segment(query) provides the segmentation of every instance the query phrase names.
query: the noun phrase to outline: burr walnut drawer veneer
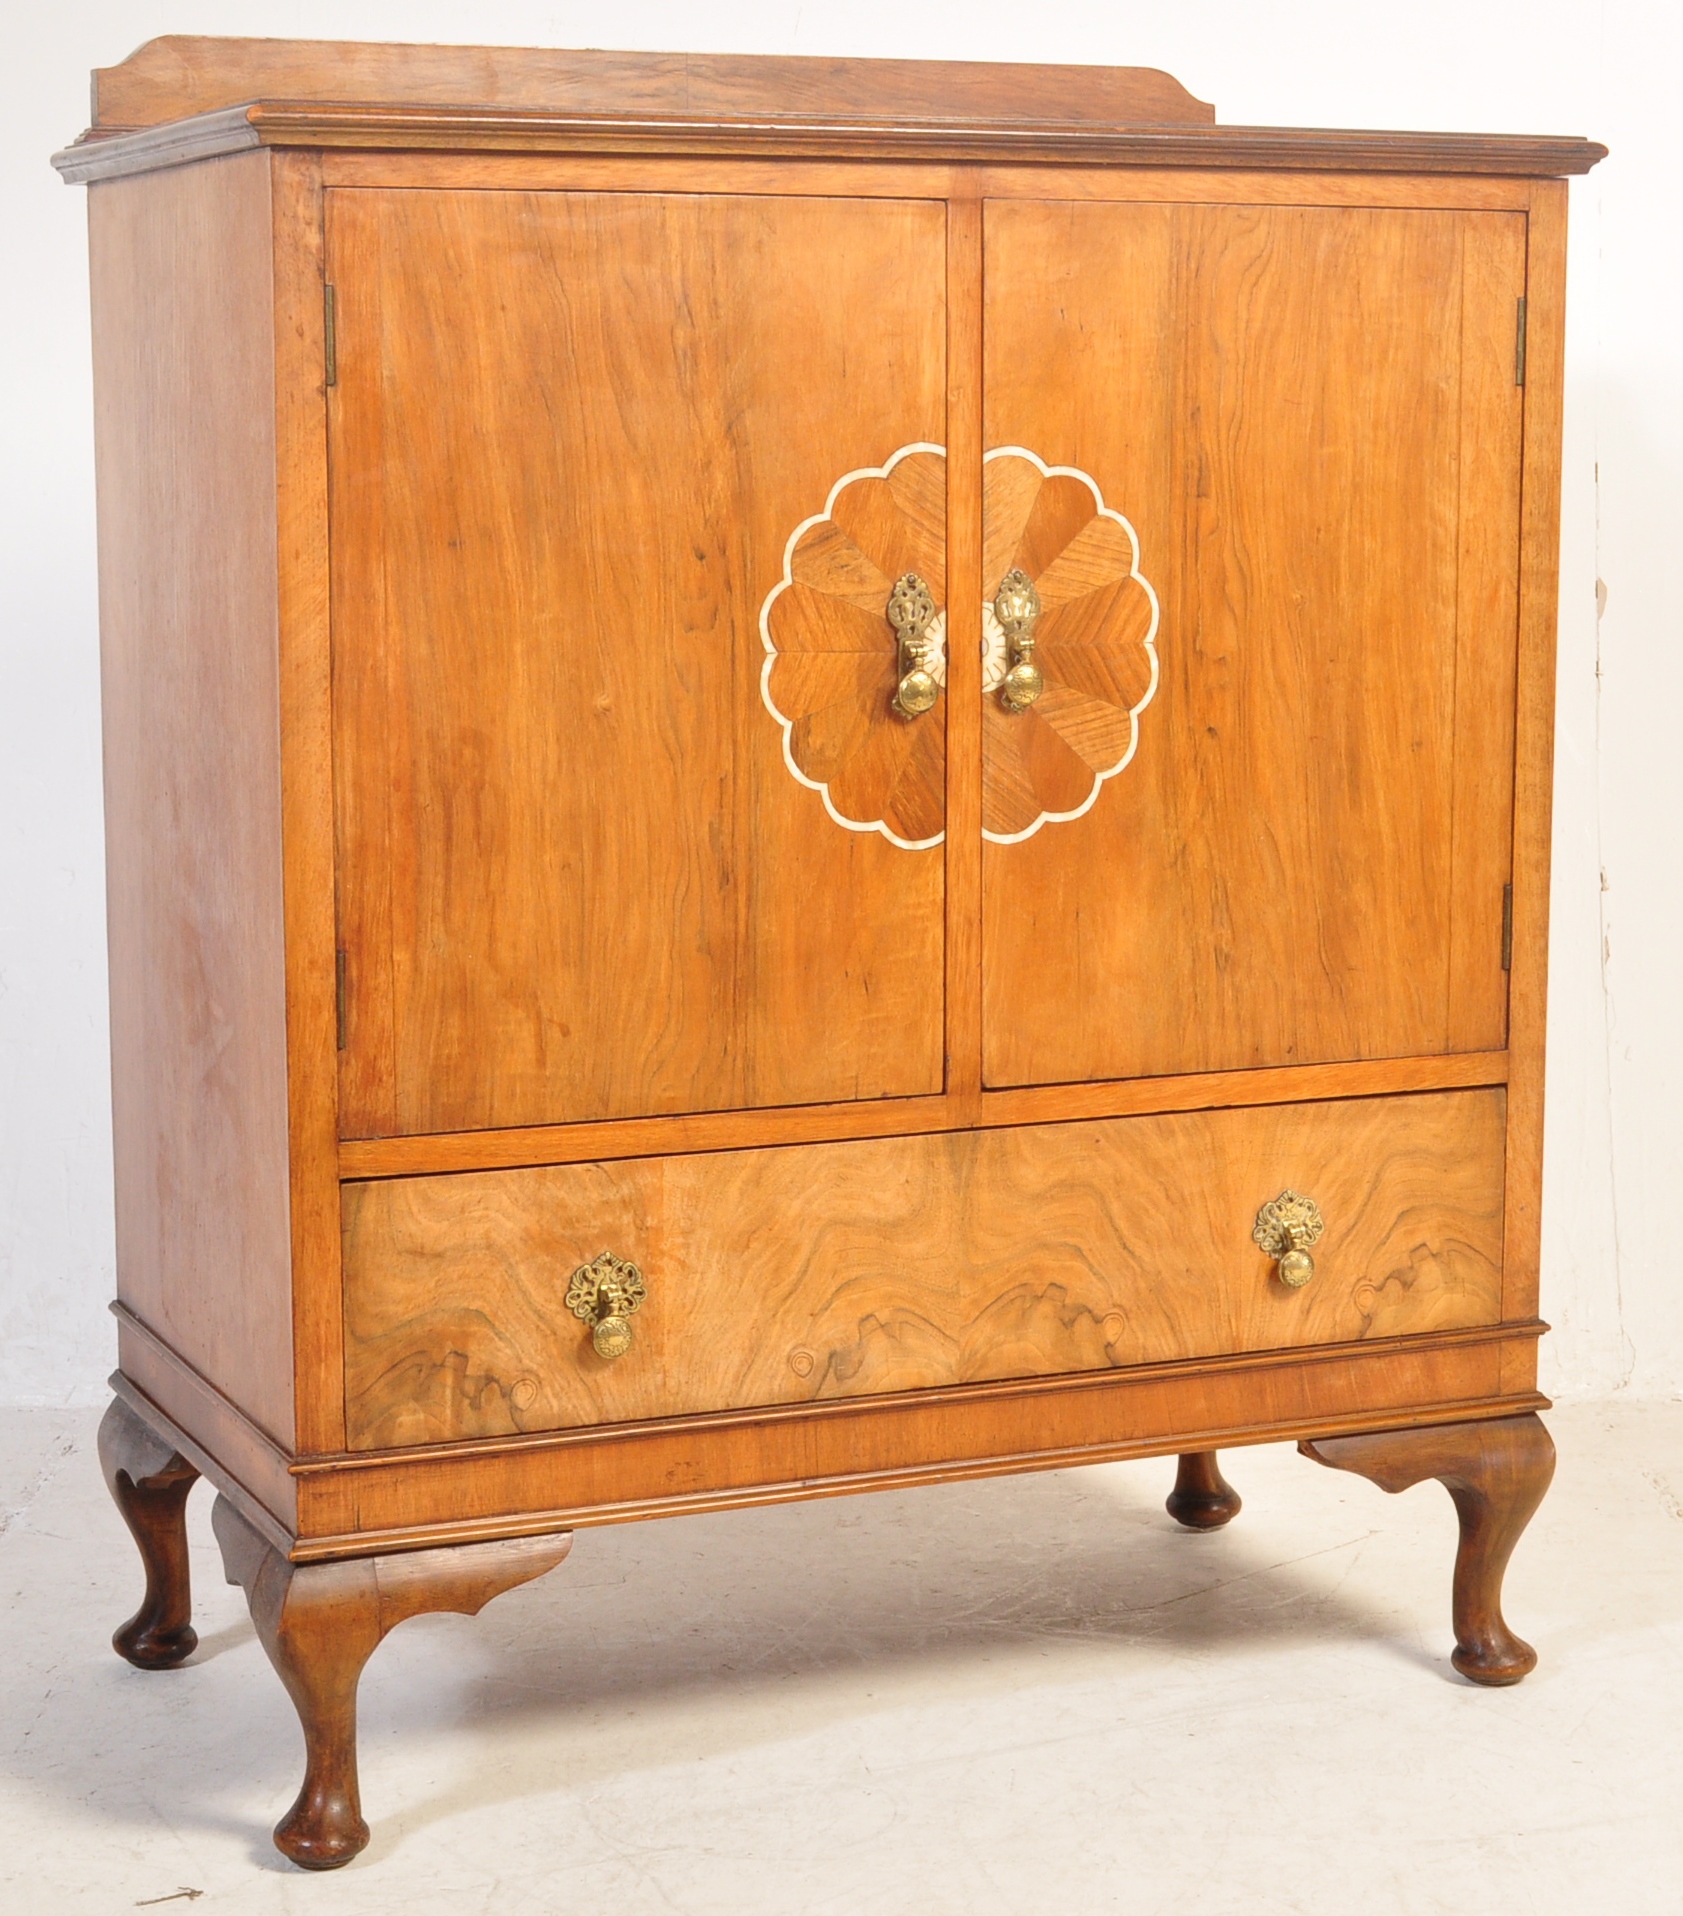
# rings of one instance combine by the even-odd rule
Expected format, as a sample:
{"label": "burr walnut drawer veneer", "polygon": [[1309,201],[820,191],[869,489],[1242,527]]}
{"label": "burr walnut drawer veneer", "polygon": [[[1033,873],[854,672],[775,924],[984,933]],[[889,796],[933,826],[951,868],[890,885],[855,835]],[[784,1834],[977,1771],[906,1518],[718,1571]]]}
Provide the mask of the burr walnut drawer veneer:
{"label": "burr walnut drawer veneer", "polygon": [[1565,176],[1600,156],[1585,140],[1232,129],[1163,73],[173,38],[96,75],[94,126],[56,164],[90,186],[121,1361],[101,1458],[147,1567],[146,1601],[115,1642],[143,1667],[192,1654],[184,1500],[207,1474],[225,1561],[301,1714],[307,1777],[275,1840],[298,1863],[333,1868],[365,1843],[354,1765],[357,1674],[387,1628],[422,1609],[469,1609],[561,1560],[575,1526],[1130,1456],[1179,1455],[1172,1516],[1214,1530],[1238,1511],[1216,1448],[1284,1439],[1392,1489],[1437,1476],[1457,1499],[1456,1668],[1485,1684],[1517,1681],[1535,1657],[1501,1620],[1500,1577],[1552,1468],[1535,1378]]}
{"label": "burr walnut drawer veneer", "polygon": [[[1496,1089],[1390,1099],[1184,1114],[361,1183],[345,1188],[346,1437],[359,1450],[1224,1356],[1494,1325],[1501,1320],[1504,1094]],[[633,1325],[635,1362],[602,1358],[564,1303],[571,1274],[607,1246],[622,1248],[647,1282]],[[1310,1284],[1287,1286],[1250,1234],[1257,1196],[1296,1182],[1317,1193],[1327,1224]]]}

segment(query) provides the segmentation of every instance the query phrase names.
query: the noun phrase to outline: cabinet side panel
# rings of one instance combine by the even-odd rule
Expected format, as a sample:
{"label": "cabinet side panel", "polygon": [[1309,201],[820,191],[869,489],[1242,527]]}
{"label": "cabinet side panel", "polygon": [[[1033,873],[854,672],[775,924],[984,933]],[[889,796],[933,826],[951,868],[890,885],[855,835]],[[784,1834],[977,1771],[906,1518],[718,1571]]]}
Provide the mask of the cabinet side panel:
{"label": "cabinet side panel", "polygon": [[269,156],[253,153],[90,189],[119,1297],[129,1309],[272,1436],[289,1445],[293,1434],[277,654],[273,312]]}

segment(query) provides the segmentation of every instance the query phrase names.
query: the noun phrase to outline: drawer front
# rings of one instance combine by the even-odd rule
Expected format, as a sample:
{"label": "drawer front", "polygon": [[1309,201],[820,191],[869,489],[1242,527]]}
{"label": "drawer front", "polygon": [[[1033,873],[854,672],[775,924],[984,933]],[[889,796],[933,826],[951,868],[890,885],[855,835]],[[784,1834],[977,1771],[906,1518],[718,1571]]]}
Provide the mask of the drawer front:
{"label": "drawer front", "polygon": [[[347,1422],[350,1448],[373,1448],[1351,1341],[1490,1324],[1500,1320],[1505,1093],[1489,1089],[347,1184],[344,1193]],[[647,1285],[627,1352],[605,1360],[565,1302],[571,1273],[606,1249],[639,1265]],[[1250,1235],[1259,1207],[1287,1187],[1315,1199],[1325,1220],[1310,1282],[1290,1289]]]}

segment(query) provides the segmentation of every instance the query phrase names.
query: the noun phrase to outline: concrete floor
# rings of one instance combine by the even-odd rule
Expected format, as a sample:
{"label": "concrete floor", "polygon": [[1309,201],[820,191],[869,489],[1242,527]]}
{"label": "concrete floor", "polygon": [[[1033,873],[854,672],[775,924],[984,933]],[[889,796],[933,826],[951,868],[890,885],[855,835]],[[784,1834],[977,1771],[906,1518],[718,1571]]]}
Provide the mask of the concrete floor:
{"label": "concrete floor", "polygon": [[0,1581],[9,1620],[0,1702],[0,1906],[8,1915],[188,1907],[246,1912],[797,1916],[1079,1916],[1079,1912],[1671,1913],[1683,1903],[1683,1405],[1553,1412],[1562,1468],[1509,1573],[1507,1614],[1544,1661],[1517,1690],[1475,1690],[1448,1667],[1451,1502],[1431,1483],[1396,1498],[1276,1447],[1227,1455],[1247,1509],[1225,1533],[1182,1534],[1161,1511],[1172,1464],[1132,1464],[582,1533],[568,1562],[482,1613],[405,1623],[374,1658],[362,1687],[362,1780],[372,1846],[337,1876],[307,1877],[279,1859],[267,1835],[301,1774],[296,1720],[216,1559],[203,1487],[193,1498],[198,1654],[181,1672],[145,1675],[117,1660],[107,1638],[139,1597],[138,1561],[98,1478],[92,1414],[0,1412]]}

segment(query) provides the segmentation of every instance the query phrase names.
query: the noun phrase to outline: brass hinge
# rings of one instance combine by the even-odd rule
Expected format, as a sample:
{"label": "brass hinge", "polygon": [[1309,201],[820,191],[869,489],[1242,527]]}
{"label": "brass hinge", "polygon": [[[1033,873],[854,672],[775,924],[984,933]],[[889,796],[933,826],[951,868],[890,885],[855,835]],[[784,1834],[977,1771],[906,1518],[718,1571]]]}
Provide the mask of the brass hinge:
{"label": "brass hinge", "polygon": [[327,282],[324,286],[324,358],[326,387],[334,387],[337,381],[336,328],[336,300],[335,287]]}
{"label": "brass hinge", "polygon": [[336,1014],[337,1048],[341,1052],[346,1049],[347,1017],[347,951],[340,947],[336,952]]}
{"label": "brass hinge", "polygon": [[1526,380],[1527,332],[1527,298],[1521,295],[1517,301],[1516,331],[1515,383],[1519,387],[1524,387]]}
{"label": "brass hinge", "polygon": [[1503,887],[1503,908],[1501,962],[1503,971],[1511,971],[1513,920],[1513,888],[1511,882]]}

